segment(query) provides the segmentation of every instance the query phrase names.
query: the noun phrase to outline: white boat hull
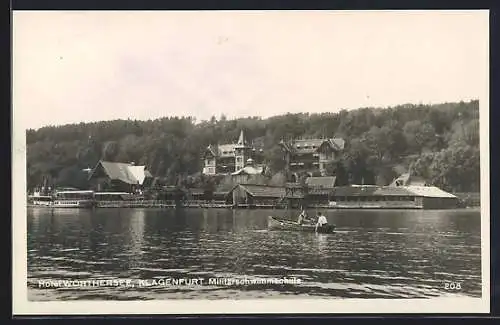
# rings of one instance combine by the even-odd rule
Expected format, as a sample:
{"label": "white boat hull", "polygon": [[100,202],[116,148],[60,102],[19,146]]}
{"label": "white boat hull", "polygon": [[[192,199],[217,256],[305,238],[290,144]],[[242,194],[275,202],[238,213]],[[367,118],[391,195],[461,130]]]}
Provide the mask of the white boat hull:
{"label": "white boat hull", "polygon": [[94,206],[94,202],[90,200],[55,200],[52,205],[52,207],[57,208],[91,208]]}

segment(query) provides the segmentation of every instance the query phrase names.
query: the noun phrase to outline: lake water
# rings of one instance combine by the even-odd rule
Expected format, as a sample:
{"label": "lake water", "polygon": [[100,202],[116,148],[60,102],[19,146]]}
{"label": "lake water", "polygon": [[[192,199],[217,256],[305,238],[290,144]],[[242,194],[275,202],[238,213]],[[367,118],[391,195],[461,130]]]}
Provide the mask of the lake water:
{"label": "lake water", "polygon": [[[285,210],[246,210],[204,209],[169,210],[161,209],[99,209],[95,210],[28,208],[28,299],[33,300],[110,300],[183,299],[310,298],[427,298],[441,296],[460,296],[481,297],[481,256],[480,213],[479,209],[406,211],[398,210],[327,210],[328,221],[338,226],[335,234],[318,234],[267,230],[267,215],[283,216]],[[85,280],[118,279],[131,282],[117,286],[81,285]],[[288,284],[249,282],[255,280],[284,278],[296,282]],[[207,284],[210,278],[246,280],[242,283]],[[189,285],[176,285],[167,281],[200,278],[200,283]],[[82,281],[79,285],[55,287],[57,280]]]}

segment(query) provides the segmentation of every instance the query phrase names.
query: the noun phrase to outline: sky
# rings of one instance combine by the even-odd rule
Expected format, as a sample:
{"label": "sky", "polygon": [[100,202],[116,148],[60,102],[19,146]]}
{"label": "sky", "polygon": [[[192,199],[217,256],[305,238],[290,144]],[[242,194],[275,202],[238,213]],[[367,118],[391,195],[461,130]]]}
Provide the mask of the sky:
{"label": "sky", "polygon": [[331,112],[362,107],[385,107],[408,103],[440,103],[483,98],[488,77],[488,11],[417,11],[413,12],[331,11],[177,12],[146,11],[140,12],[101,12],[83,11],[31,12],[13,12],[13,118],[25,128],[38,128],[42,126],[117,119],[152,119],[168,116],[192,116],[201,121],[223,114],[230,118],[249,116],[267,117],[290,112]]}

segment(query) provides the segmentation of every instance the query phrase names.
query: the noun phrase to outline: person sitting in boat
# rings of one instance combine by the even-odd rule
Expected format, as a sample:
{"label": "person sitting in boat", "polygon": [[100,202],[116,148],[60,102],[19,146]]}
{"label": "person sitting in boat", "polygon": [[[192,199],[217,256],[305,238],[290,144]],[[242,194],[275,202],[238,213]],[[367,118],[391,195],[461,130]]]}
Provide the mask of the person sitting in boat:
{"label": "person sitting in boat", "polygon": [[325,226],[329,223],[328,222],[325,216],[320,212],[317,213],[318,219],[316,225],[315,231],[317,232],[319,227],[320,228]]}
{"label": "person sitting in boat", "polygon": [[306,223],[311,221],[310,220],[305,209],[302,209],[301,214],[299,215],[297,223],[300,224]]}

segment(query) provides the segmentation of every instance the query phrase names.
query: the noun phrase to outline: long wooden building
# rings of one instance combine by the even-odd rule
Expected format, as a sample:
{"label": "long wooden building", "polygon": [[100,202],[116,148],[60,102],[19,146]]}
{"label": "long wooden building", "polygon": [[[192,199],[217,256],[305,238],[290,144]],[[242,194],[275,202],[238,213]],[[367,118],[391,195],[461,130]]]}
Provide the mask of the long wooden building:
{"label": "long wooden building", "polygon": [[418,186],[414,185],[404,186],[386,186],[364,185],[352,185],[350,186],[336,187],[332,192],[330,198],[330,204],[332,208],[390,208],[413,209],[444,209],[457,207],[459,202],[458,198],[452,194],[433,186]]}

